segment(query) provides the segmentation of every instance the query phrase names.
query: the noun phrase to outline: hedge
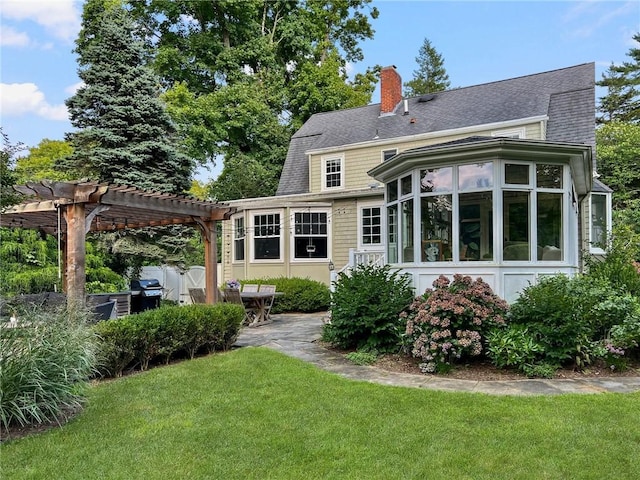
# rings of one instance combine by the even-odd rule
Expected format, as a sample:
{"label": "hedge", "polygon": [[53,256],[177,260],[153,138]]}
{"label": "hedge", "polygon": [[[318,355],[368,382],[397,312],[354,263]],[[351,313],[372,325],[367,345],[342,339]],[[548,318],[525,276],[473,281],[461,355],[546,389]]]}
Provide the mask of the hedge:
{"label": "hedge", "polygon": [[146,370],[152,362],[167,362],[179,355],[193,357],[200,351],[210,352],[229,349],[236,339],[245,314],[241,305],[227,304],[211,305],[166,306],[121,318],[98,323],[94,326],[99,338],[99,374],[105,377],[120,376],[126,368]]}

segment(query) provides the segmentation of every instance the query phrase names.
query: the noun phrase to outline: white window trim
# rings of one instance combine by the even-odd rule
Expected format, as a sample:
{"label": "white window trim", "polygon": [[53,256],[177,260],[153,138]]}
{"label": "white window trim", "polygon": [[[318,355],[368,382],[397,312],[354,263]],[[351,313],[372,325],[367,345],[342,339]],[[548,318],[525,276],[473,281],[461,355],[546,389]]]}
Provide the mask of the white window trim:
{"label": "white window trim", "polygon": [[[231,245],[231,253],[232,263],[241,264],[245,262],[247,257],[247,245],[248,235],[247,222],[244,214],[240,215],[232,216],[231,221],[232,234],[231,236],[232,240]],[[244,220],[244,252],[244,260],[236,260],[236,240],[240,240],[236,235],[236,222],[239,218]]]}
{"label": "white window trim", "polygon": [[384,161],[384,157],[386,152],[390,152],[393,151],[395,156],[396,155],[398,154],[398,149],[396,148],[391,148],[382,150],[381,151],[380,155],[381,161],[382,164]]}
{"label": "white window trim", "polygon": [[[368,202],[358,202],[357,235],[357,249],[363,251],[374,251],[384,249],[386,244],[385,213],[386,211],[384,202],[375,202],[372,201]],[[380,227],[381,230],[380,235],[381,241],[377,244],[363,244],[362,240],[363,228],[363,209],[368,208],[376,208],[376,207],[380,208],[380,218],[381,222]]]}
{"label": "white window trim", "polygon": [[612,197],[610,193],[606,192],[591,192],[589,196],[588,207],[589,212],[588,219],[589,253],[599,255],[603,255],[607,252],[600,247],[594,246],[592,215],[592,199],[593,195],[605,196],[606,220],[607,223],[606,228],[606,235],[608,240],[612,232]]}
{"label": "white window trim", "polygon": [[[251,262],[262,263],[283,263],[284,255],[283,257],[284,249],[284,234],[283,236],[284,228],[284,212],[281,208],[276,210],[255,210],[250,212],[249,217],[250,218],[249,225],[245,238],[245,242],[249,241],[249,257]],[[280,218],[279,252],[280,254],[278,259],[255,259],[255,216],[264,215],[269,215],[271,214],[279,214]]]}
{"label": "white window trim", "polygon": [[[345,163],[344,154],[337,154],[335,155],[329,155],[321,157],[321,191],[330,191],[341,190],[345,189]],[[326,179],[327,175],[326,171],[327,161],[340,160],[340,186],[334,187],[326,187]]]}
{"label": "white window trim", "polygon": [[[332,257],[332,223],[331,219],[332,215],[332,210],[329,208],[306,208],[302,209],[291,209],[289,221],[291,226],[289,239],[290,251],[290,263],[322,263],[326,264]],[[327,217],[327,258],[309,258],[303,259],[295,257],[295,217],[296,213],[326,213]]]}
{"label": "white window trim", "polygon": [[520,128],[516,128],[500,130],[492,131],[491,134],[492,137],[500,137],[517,138],[522,139],[526,138],[526,130],[524,126]]}

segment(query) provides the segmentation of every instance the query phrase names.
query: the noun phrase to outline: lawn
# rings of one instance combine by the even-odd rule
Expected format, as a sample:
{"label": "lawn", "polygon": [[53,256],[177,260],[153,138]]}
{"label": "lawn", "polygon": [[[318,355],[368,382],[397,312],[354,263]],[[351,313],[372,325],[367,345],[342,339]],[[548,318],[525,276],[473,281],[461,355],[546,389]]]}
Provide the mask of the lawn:
{"label": "lawn", "polygon": [[101,382],[90,390],[88,406],[81,415],[62,428],[4,444],[0,447],[2,479],[318,479],[479,479],[640,478],[640,394],[565,395],[546,397],[500,397],[383,386],[347,380],[264,348],[246,348],[185,362],[112,381]]}

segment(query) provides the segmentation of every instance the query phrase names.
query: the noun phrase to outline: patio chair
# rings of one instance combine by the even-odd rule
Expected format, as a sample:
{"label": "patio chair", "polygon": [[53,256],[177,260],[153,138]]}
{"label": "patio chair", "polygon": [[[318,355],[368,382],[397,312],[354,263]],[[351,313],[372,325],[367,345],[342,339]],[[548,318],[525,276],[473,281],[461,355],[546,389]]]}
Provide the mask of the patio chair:
{"label": "patio chair", "polygon": [[206,302],[206,298],[205,289],[201,288],[189,288],[189,292],[191,300],[193,304],[205,304]]}
{"label": "patio chair", "polygon": [[242,288],[242,291],[247,292],[258,292],[259,286],[258,284],[244,284]]}
{"label": "patio chair", "polygon": [[247,325],[251,323],[255,320],[255,309],[248,305],[246,306],[241,297],[240,292],[238,289],[225,288],[224,292],[224,296],[225,302],[237,304],[242,305],[245,310],[245,316],[243,324]]}
{"label": "patio chair", "polygon": [[[268,320],[270,316],[270,311],[275,299],[275,295],[274,294],[265,305],[265,316]],[[264,285],[260,285],[259,290],[261,292],[273,293],[275,294],[276,290],[276,286],[274,285],[266,285],[262,284]]]}

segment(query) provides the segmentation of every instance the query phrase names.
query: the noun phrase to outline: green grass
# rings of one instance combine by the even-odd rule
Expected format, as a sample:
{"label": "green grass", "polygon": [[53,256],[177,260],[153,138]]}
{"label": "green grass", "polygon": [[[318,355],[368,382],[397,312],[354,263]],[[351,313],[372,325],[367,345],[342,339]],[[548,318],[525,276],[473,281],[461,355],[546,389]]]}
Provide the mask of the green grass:
{"label": "green grass", "polygon": [[486,479],[640,478],[640,394],[569,395],[542,397],[502,397],[383,386],[347,380],[267,349],[247,348],[194,360],[95,385],[90,391],[87,410],[64,427],[0,446],[0,471],[3,479],[322,479]]}

